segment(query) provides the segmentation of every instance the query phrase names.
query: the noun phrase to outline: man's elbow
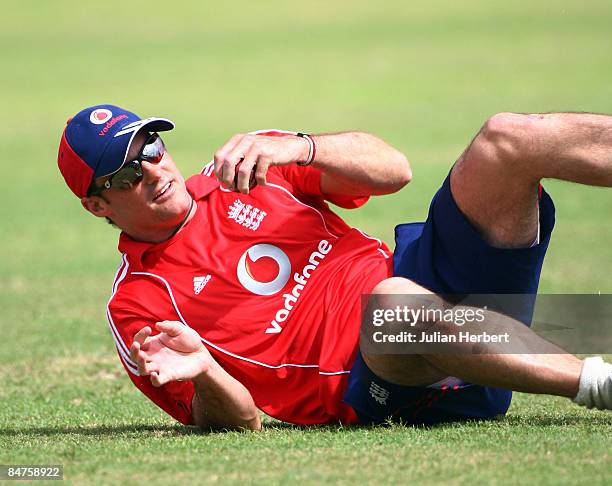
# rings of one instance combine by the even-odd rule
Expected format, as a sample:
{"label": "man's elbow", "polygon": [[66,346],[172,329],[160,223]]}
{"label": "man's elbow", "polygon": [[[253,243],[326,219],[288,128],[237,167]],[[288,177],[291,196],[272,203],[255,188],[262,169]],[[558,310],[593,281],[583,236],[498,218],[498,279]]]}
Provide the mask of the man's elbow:
{"label": "man's elbow", "polygon": [[237,428],[247,431],[258,431],[262,429],[260,413],[258,409],[253,402],[250,406],[246,407],[241,411],[237,415]]}
{"label": "man's elbow", "polygon": [[412,179],[412,171],[408,160],[405,155],[400,152],[397,152],[396,160],[394,164],[394,174],[391,186],[392,192],[396,192],[400,190],[408,184]]}
{"label": "man's elbow", "polygon": [[234,413],[229,414],[217,411],[216,413],[210,411],[206,414],[202,409],[192,410],[192,424],[204,430],[214,430],[257,431],[262,429],[261,419],[259,411],[254,405],[252,407],[248,407],[243,410],[234,411]]}
{"label": "man's elbow", "polygon": [[262,426],[261,421],[261,417],[258,409],[257,409],[253,403],[253,406],[239,413],[236,419],[234,428],[238,430],[249,431],[257,431],[261,430]]}
{"label": "man's elbow", "polygon": [[256,412],[254,416],[248,420],[247,419],[246,424],[244,428],[245,430],[254,431],[260,431],[262,428],[261,420],[259,412]]}
{"label": "man's elbow", "polygon": [[254,415],[249,417],[243,417],[230,421],[204,419],[200,418],[193,421],[193,425],[195,425],[204,431],[260,431],[262,427],[261,419],[258,412]]}
{"label": "man's elbow", "polygon": [[241,415],[238,419],[229,428],[234,430],[243,431],[260,431],[262,427],[260,415],[258,410],[254,410],[253,413]]}
{"label": "man's elbow", "polygon": [[402,188],[407,185],[411,181],[413,176],[411,167],[409,162],[405,155],[401,154],[402,163],[400,164],[401,168],[400,184]]}

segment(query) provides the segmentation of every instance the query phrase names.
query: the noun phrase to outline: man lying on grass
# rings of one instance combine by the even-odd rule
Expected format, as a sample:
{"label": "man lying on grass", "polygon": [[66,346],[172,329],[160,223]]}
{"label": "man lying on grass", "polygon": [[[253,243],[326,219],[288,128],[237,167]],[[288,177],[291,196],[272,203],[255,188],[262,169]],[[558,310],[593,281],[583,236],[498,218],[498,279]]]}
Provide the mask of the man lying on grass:
{"label": "man lying on grass", "polygon": [[[363,295],[428,294],[444,308],[454,307],[437,294],[535,294],[554,223],[554,205],[539,183],[547,177],[600,186],[612,186],[612,117],[587,114],[498,114],[489,119],[460,157],[432,201],[427,222],[398,226],[394,254],[380,241],[348,225],[328,207],[327,201],[345,208],[359,208],[371,196],[397,192],[412,179],[406,157],[380,139],[361,132],[313,135],[275,131],[232,136],[201,173],[184,180],[158,134],[175,126],[164,118],[143,118],[111,104],[86,108],[69,120],[61,140],[57,163],[68,185],[87,211],[120,227],[119,247],[122,257],[106,312],[121,361],[135,385],[161,408],[184,424],[231,429],[260,429],[259,409],[280,420],[300,424],[372,424],[392,418],[413,425],[495,417],[508,411],[512,390],[565,396],[586,407],[612,408],[612,366],[595,357],[581,360],[571,354],[501,354],[481,343],[477,353],[377,354],[358,349]],[[503,318],[509,329],[530,329],[509,318]],[[439,323],[444,334],[453,330]]]}

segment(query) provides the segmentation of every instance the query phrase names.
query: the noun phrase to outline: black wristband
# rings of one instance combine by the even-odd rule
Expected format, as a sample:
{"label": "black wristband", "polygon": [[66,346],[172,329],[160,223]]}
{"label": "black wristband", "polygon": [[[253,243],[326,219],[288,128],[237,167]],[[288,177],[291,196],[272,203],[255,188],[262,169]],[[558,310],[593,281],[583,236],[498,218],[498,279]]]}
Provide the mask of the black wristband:
{"label": "black wristband", "polygon": [[311,164],[314,160],[316,153],[316,147],[313,139],[311,135],[305,133],[297,132],[296,136],[306,139],[309,144],[309,153],[307,159],[304,161],[298,161],[296,165],[303,166],[307,166]]}

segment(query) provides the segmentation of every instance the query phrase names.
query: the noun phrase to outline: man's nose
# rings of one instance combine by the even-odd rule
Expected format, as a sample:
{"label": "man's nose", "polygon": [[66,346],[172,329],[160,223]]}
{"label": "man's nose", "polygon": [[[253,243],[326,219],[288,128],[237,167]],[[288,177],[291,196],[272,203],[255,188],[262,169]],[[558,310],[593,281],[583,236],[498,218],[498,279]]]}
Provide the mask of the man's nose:
{"label": "man's nose", "polygon": [[158,180],[161,176],[162,172],[162,166],[163,161],[159,163],[154,163],[142,160],[141,163],[142,170],[145,183],[154,182]]}

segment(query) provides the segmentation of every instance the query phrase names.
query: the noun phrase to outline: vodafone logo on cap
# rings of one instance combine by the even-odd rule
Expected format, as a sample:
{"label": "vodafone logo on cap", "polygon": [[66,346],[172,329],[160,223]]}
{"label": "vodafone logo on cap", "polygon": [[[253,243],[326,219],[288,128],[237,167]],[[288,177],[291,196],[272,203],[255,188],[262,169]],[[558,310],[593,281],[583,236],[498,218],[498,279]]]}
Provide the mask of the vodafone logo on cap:
{"label": "vodafone logo on cap", "polygon": [[291,272],[291,263],[286,253],[276,246],[269,244],[258,244],[251,247],[243,253],[239,260],[237,267],[237,275],[240,282],[246,289],[257,295],[273,295],[280,291],[285,285],[289,279]]}
{"label": "vodafone logo on cap", "polygon": [[90,117],[90,121],[94,124],[98,125],[106,123],[112,116],[112,112],[107,109],[100,108],[95,110],[91,112]]}

